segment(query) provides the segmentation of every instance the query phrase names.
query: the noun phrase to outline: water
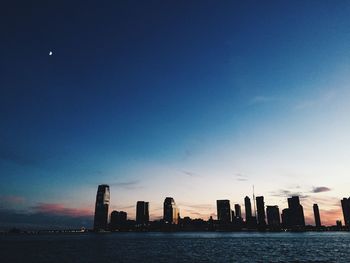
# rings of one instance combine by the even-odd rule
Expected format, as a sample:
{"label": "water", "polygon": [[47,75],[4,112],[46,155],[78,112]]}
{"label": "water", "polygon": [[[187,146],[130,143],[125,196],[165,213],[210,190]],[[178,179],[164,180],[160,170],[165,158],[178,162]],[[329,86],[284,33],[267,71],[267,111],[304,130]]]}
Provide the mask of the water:
{"label": "water", "polygon": [[94,234],[90,233],[80,234],[22,235],[16,235],[0,236],[0,261],[4,263],[11,262],[31,262],[35,263],[46,262],[101,262],[105,263],[112,262],[350,262],[350,232],[300,233],[218,233],[206,232],[204,233],[116,233]]}

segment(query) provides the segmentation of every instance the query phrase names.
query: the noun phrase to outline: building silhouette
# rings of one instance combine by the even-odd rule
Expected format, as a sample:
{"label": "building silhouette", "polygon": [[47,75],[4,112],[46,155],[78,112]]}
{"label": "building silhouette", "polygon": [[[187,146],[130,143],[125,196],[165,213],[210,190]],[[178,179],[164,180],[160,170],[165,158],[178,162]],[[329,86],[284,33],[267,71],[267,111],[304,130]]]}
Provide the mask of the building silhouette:
{"label": "building silhouette", "polygon": [[232,221],[232,213],[231,209],[230,202],[229,200],[217,200],[217,218],[220,223],[226,223],[224,224],[231,223]]}
{"label": "building silhouette", "polygon": [[281,221],[280,220],[280,214],[279,209],[277,205],[273,206],[267,206],[266,210],[267,216],[267,222],[270,229],[276,229],[280,228]]}
{"label": "building silhouette", "polygon": [[108,226],[108,213],[110,198],[110,193],[109,186],[107,185],[99,185],[98,188],[96,198],[95,208],[94,223],[94,230],[96,231],[107,230]]}
{"label": "building silhouette", "polygon": [[256,196],[257,213],[258,226],[261,227],[265,227],[266,225],[266,219],[265,210],[264,197],[262,196],[258,196],[257,198]]}
{"label": "building silhouette", "polygon": [[342,227],[342,221],[340,220],[336,220],[336,225],[338,229],[341,229]]}
{"label": "building silhouette", "polygon": [[341,201],[341,203],[343,214],[345,226],[349,227],[350,225],[350,197],[348,198],[343,198]]}
{"label": "building silhouette", "polygon": [[233,210],[231,210],[231,222],[235,217],[235,211]]}
{"label": "building silhouette", "polygon": [[127,221],[127,213],[123,211],[112,211],[110,218],[110,230],[114,231],[115,230],[119,230],[123,229],[126,225]]}
{"label": "building silhouette", "polygon": [[164,201],[163,208],[163,219],[165,223],[170,224],[178,224],[179,216],[180,218],[179,211],[173,198],[169,197],[166,197]]}
{"label": "building silhouette", "polygon": [[317,204],[313,204],[313,209],[315,222],[315,226],[319,228],[320,226],[321,228],[321,222],[319,208]]}
{"label": "building silhouette", "polygon": [[142,201],[138,201],[136,207],[136,224],[138,225],[142,225],[144,226],[148,224],[149,222],[149,203],[147,202]]}
{"label": "building silhouette", "polygon": [[240,204],[235,204],[232,210],[229,200],[217,200],[217,222],[210,217],[210,220],[206,221],[202,219],[191,219],[190,217],[180,218],[179,210],[173,198],[167,196],[164,201],[163,214],[163,220],[149,222],[149,202],[141,201],[137,201],[136,208],[136,220],[127,220],[127,213],[123,211],[113,211],[110,215],[110,222],[108,226],[108,212],[110,200],[110,189],[108,185],[103,184],[98,186],[96,197],[94,220],[94,231],[118,230],[125,231],[156,230],[171,231],[175,230],[194,231],[208,230],[211,231],[219,230],[230,231],[239,231],[243,229],[252,230],[265,230],[280,231],[282,226],[285,230],[299,231],[317,229],[327,230],[331,229],[336,230],[349,230],[350,224],[350,198],[342,198],[341,203],[345,225],[343,228],[341,221],[337,219],[336,226],[326,227],[322,227],[319,208],[317,204],[313,204],[313,208],[315,223],[315,229],[308,225],[305,229],[305,221],[303,207],[300,203],[299,195],[288,198],[288,208],[283,209],[281,216],[277,205],[271,206],[267,206],[265,211],[264,196],[258,196],[255,198],[257,210],[257,217],[252,215],[251,199],[247,196],[244,199],[246,221],[242,220],[242,213]]}
{"label": "building silhouette", "polygon": [[282,224],[284,228],[290,228],[292,226],[291,217],[292,219],[291,210],[288,208],[286,208],[282,210],[281,218],[282,220]]}
{"label": "building silhouette", "polygon": [[241,206],[239,204],[235,204],[234,208],[235,206],[235,217],[238,218],[242,218],[241,211]]}
{"label": "building silhouette", "polygon": [[245,209],[245,213],[246,221],[247,223],[252,216],[252,212],[250,199],[247,195],[244,199]]}
{"label": "building silhouette", "polygon": [[250,198],[247,195],[244,199],[245,206],[245,210],[246,226],[247,228],[252,229],[256,228],[257,223],[256,222],[256,217],[254,216],[252,216],[252,210]]}
{"label": "building silhouette", "polygon": [[283,210],[282,213],[282,222],[285,228],[301,228],[305,227],[305,221],[303,209],[302,205],[300,203],[299,196],[293,196],[290,198],[288,198],[288,208]]}

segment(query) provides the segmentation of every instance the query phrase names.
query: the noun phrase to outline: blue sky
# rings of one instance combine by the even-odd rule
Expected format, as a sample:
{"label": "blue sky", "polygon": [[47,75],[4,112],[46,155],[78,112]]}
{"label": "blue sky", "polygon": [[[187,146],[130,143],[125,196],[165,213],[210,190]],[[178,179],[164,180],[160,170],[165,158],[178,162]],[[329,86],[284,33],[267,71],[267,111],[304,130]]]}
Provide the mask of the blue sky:
{"label": "blue sky", "polygon": [[[255,185],[258,194],[264,195],[268,203],[284,207],[287,196],[293,193],[305,194],[304,207],[318,201],[322,212],[334,221],[339,212],[338,198],[350,195],[344,185],[348,184],[350,146],[348,117],[349,107],[350,6],[348,1],[216,1],[131,1],[74,2],[62,1],[29,3],[15,1],[4,5],[1,17],[1,40],[0,153],[0,187],[2,208],[30,211],[42,204],[57,204],[74,209],[92,209],[98,183],[110,184],[113,208],[127,210],[132,218],[136,200],[150,200],[154,218],[161,215],[160,209],[163,199],[169,195],[174,197],[185,215],[206,217],[215,212],[215,199],[228,198],[234,203],[243,203],[244,195],[251,195],[251,185]],[[318,186],[329,190],[313,193]]]}

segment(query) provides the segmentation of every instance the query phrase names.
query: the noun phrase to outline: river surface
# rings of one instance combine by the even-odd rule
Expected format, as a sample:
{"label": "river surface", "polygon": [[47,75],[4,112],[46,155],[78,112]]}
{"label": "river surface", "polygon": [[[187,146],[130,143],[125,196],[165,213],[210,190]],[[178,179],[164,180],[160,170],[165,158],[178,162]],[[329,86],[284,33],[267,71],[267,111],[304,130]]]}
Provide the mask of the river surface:
{"label": "river surface", "polygon": [[350,232],[298,233],[233,233],[202,232],[198,233],[113,233],[95,234],[91,233],[73,234],[10,235],[0,235],[0,262],[4,263],[21,262],[31,262],[35,263],[46,262],[101,262],[105,263],[114,262],[350,262]]}

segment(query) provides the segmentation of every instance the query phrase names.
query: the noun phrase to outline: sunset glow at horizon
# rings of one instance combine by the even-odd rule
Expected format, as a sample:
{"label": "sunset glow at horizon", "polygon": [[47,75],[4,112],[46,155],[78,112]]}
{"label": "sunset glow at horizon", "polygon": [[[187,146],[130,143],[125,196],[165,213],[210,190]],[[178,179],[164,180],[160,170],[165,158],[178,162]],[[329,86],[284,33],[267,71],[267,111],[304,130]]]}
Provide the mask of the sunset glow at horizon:
{"label": "sunset glow at horizon", "polygon": [[240,204],[244,215],[244,197],[249,196],[253,202],[253,184],[256,196],[264,196],[266,205],[279,205],[280,212],[287,206],[287,198],[297,194],[304,208],[306,223],[314,225],[313,204],[319,204],[322,225],[335,225],[336,220],[343,220],[340,199],[350,196],[350,62],[350,4],[346,1],[339,1],[335,4],[328,1],[255,1],[158,1],[135,3],[131,1],[112,1],[108,3],[62,3],[25,3],[19,8],[10,2],[4,6],[5,13],[0,18],[4,38],[1,45],[0,132],[0,228],[10,226],[4,218],[25,226],[34,227],[38,225],[36,217],[19,218],[23,214],[67,217],[88,227],[93,217],[97,186],[104,183],[110,186],[111,198],[110,210],[126,211],[130,220],[135,218],[137,201],[149,201],[151,220],[162,219],[163,200],[172,196],[179,207],[181,217],[216,219],[216,199],[230,199],[232,210],[235,204]]}

